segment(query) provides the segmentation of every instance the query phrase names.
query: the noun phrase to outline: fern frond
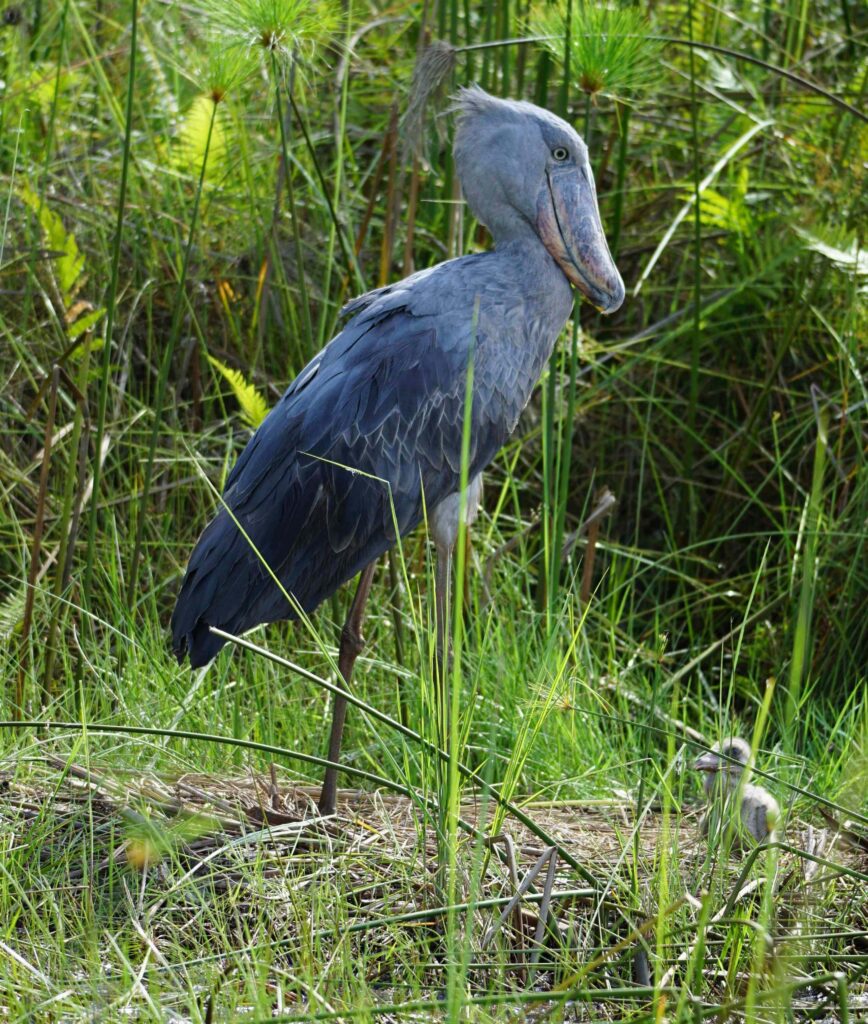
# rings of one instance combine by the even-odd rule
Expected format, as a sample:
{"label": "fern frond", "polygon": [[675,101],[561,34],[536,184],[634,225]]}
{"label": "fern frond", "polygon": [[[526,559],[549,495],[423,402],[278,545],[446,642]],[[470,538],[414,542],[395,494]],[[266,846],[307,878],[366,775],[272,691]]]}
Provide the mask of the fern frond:
{"label": "fern frond", "polygon": [[17,190],[19,197],[24,204],[36,214],[43,232],[47,247],[57,255],[54,261],[54,268],[57,282],[65,308],[69,307],[80,284],[80,280],[84,267],[84,255],[79,251],[75,238],[71,232],[67,232],[60,217],[48,207],[44,199],[27,185],[22,183]]}
{"label": "fern frond", "polygon": [[255,429],[262,423],[268,413],[268,405],[265,398],[255,386],[246,380],[241,372],[225,365],[219,360],[209,354],[208,359],[211,364],[224,378],[230,386],[240,406],[243,418],[248,425]]}
{"label": "fern frond", "polygon": [[23,619],[26,593],[26,588],[22,586],[20,590],[11,592],[0,604],[0,639],[5,640],[19,630]]}

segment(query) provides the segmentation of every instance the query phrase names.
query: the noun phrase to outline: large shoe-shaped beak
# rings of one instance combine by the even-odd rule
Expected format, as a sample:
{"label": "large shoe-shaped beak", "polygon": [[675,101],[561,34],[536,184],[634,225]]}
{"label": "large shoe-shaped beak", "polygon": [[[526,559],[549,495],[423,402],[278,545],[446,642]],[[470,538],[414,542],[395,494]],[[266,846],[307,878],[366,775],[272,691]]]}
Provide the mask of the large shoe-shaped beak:
{"label": "large shoe-shaped beak", "polygon": [[571,167],[549,169],[537,203],[537,228],[544,245],[568,278],[599,311],[605,314],[613,313],[621,306],[625,295],[624,284],[611,256],[601,224],[593,177],[588,169]]}

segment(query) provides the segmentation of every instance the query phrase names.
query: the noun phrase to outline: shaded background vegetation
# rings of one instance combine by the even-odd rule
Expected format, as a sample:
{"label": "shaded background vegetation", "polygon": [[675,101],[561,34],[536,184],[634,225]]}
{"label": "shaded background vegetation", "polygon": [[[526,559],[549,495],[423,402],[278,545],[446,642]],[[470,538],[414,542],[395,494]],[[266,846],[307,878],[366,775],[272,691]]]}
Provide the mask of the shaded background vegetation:
{"label": "shaded background vegetation", "polygon": [[[38,668],[47,620],[54,651],[80,620],[76,605],[111,620],[115,596],[137,622],[164,623],[189,546],[216,503],[197,466],[218,486],[247,431],[213,357],[274,397],[337,328],[340,306],[351,294],[487,243],[485,232],[461,214],[449,154],[449,124],[433,99],[422,131],[431,165],[412,158],[395,118],[403,113],[420,36],[420,10],[395,8],[346,11],[273,2],[200,11],[146,7],[137,22],[136,65],[130,68],[130,11],[10,5],[3,30],[2,158],[7,187],[3,245],[4,418],[3,619],[9,635],[19,629],[36,521],[44,521],[34,628],[26,630],[27,702],[59,689],[56,662]],[[854,114],[866,95],[863,11],[845,3],[791,8],[659,4],[648,22],[628,8],[617,25],[612,11],[442,6],[428,13],[428,32],[464,45],[548,32],[548,42],[459,52],[440,92],[472,80],[501,95],[523,95],[563,112],[589,135],[605,221],[629,292],[623,310],[609,322],[578,306],[573,352],[566,336],[542,391],[492,475],[499,483],[513,464],[517,481],[502,509],[510,534],[542,508],[546,542],[521,599],[538,608],[559,581],[552,546],[559,517],[575,525],[593,487],[609,486],[619,505],[606,530],[606,573],[598,609],[631,648],[667,633],[669,651],[699,648],[740,622],[754,587],[746,677],[787,679],[794,657],[804,682],[844,699],[865,668],[863,355],[865,265],[857,230],[864,225],[865,121]],[[37,500],[51,366],[61,368],[46,503]],[[626,52],[591,44],[617,29]],[[126,109],[130,110],[128,171],[122,176]],[[787,69],[801,84],[737,53]],[[523,552],[530,562],[539,543],[531,536]],[[811,610],[799,628],[799,600]],[[98,471],[96,442],[107,449]]]}

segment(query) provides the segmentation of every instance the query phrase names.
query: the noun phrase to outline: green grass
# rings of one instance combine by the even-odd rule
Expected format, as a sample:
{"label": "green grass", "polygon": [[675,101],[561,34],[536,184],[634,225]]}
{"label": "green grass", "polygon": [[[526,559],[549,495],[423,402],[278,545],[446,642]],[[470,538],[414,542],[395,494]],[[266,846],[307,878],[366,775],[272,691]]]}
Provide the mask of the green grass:
{"label": "green grass", "polygon": [[[831,816],[865,840],[868,810],[865,303],[866,38],[855,5],[663,4],[645,25],[628,13],[629,46],[597,49],[581,34],[585,8],[576,1],[543,18],[525,5],[441,3],[429,11],[429,30],[462,48],[555,28],[555,40],[457,51],[444,91],[468,80],[563,111],[590,139],[603,217],[629,292],[623,311],[607,321],[580,304],[515,435],[486,474],[485,507],[463,555],[466,592],[454,663],[453,761],[443,762],[435,710],[431,550],[421,530],[379,567],[352,693],[389,719],[350,707],[343,784],[390,797],[356,797],[358,812],[334,826],[261,828],[238,804],[228,780],[275,775],[287,800],[296,782],[318,786],[328,729],[339,625],[351,594],[340,594],[303,625],[274,625],[249,638],[304,669],[305,675],[249,650],[226,651],[204,675],[175,664],[166,627],[185,563],[250,430],[217,360],[256,386],[270,403],[337,327],[340,305],[357,292],[489,242],[457,199],[448,141],[425,123],[429,167],[405,150],[392,114],[406,109],[422,8],[351,5],[310,19],[291,0],[247,1],[206,10],[111,3],[41,5],[0,27],[0,380],[0,661],[4,685],[0,736],[0,1017],[12,1020],[428,1019],[510,1020],[521,1010],[544,1019],[795,1020],[804,1009],[852,1020],[865,996],[865,853],[821,844]],[[709,848],[694,834],[700,784],[689,766],[700,746],[733,730],[755,741],[757,771],[782,804],[787,827],[780,849]],[[532,965],[516,963],[517,936],[506,926],[484,941],[512,888],[480,834],[525,836],[521,873],[542,848],[492,792],[567,841],[554,890],[595,892],[554,901],[565,935]],[[580,602],[587,541],[561,552],[605,486],[618,498],[597,540],[591,601]],[[180,778],[224,801],[190,795],[181,809],[165,803]],[[66,773],[90,768],[98,793]],[[592,823],[613,845],[589,846]]]}

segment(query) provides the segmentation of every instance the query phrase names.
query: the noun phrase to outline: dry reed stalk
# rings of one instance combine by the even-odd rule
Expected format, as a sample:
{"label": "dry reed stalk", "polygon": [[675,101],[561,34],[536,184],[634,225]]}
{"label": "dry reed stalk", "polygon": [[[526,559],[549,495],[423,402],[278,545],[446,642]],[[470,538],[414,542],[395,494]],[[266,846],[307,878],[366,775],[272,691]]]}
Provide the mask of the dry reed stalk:
{"label": "dry reed stalk", "polygon": [[45,427],[44,442],[31,551],[31,555],[22,624],[19,662],[13,710],[13,718],[20,719],[23,714],[25,683],[28,663],[28,644],[32,621],[36,582],[42,538],[44,530],[46,497],[56,414],[58,390],[61,370],[55,363],[50,379],[48,414]]}

